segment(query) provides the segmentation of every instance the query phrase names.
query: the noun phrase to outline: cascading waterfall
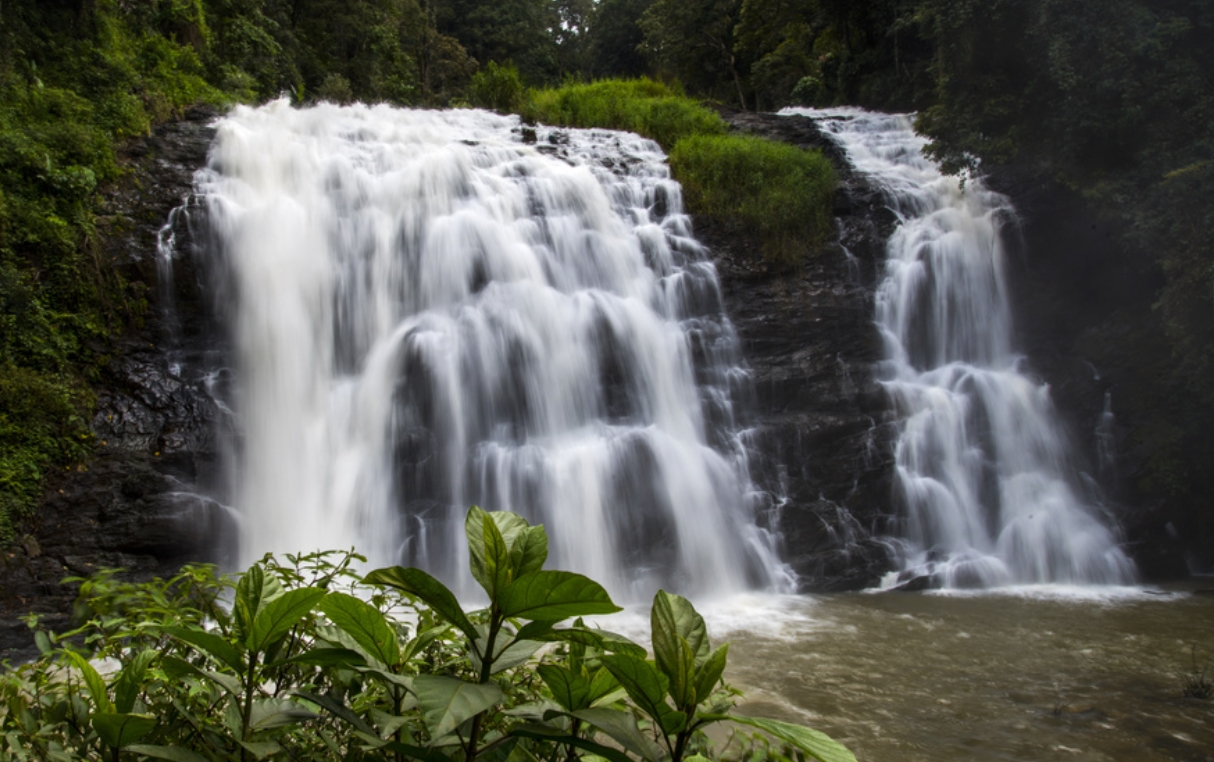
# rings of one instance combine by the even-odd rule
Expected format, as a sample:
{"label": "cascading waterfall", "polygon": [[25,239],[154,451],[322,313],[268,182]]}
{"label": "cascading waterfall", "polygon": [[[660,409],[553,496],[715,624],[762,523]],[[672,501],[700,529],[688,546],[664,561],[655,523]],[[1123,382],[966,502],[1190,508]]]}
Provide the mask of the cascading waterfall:
{"label": "cascading waterfall", "polygon": [[232,334],[240,433],[234,491],[240,517],[240,557],[246,562],[268,551],[355,547],[375,562],[419,565],[468,590],[462,519],[468,505],[511,510],[548,527],[553,565],[586,573],[627,599],[660,585],[722,593],[751,586],[780,587],[786,575],[754,518],[745,451],[731,400],[747,379],[721,300],[715,271],[694,239],[658,145],[623,132],[539,129],[539,145],[526,145],[517,119],[476,111],[432,112],[323,104],[299,111],[280,101],[257,109],[239,108],[220,122],[208,168],[197,177],[216,238],[210,253],[220,307]]}
{"label": "cascading waterfall", "polygon": [[895,451],[896,482],[905,506],[906,540],[901,549],[903,572],[886,581],[888,585],[923,576],[942,587],[981,587],[1033,583],[1128,583],[1135,571],[1095,506],[1086,505],[1071,485],[1067,441],[1055,419],[1048,388],[1026,375],[1011,343],[1011,320],[1003,268],[1002,223],[1014,215],[1008,199],[985,188],[979,180],[945,176],[921,153],[926,141],[914,133],[910,117],[848,109],[786,111],[811,117],[842,146],[855,167],[879,187],[900,221],[888,244],[884,278],[877,290],[876,320],[885,345],[885,358],[877,372],[904,423]]}

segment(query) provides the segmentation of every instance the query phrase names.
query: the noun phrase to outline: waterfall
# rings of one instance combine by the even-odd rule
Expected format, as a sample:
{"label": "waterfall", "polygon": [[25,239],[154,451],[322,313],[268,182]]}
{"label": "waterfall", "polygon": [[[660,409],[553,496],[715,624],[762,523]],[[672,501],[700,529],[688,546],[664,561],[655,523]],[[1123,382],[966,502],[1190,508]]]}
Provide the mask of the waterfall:
{"label": "waterfall", "polygon": [[926,141],[914,133],[910,117],[845,109],[788,111],[812,117],[845,151],[853,165],[880,189],[899,222],[888,242],[884,275],[877,289],[875,315],[886,355],[877,372],[903,424],[895,449],[896,487],[905,518],[905,541],[899,544],[902,572],[886,582],[891,585],[926,576],[935,587],[980,587],[1036,583],[1127,583],[1135,572],[1097,506],[1085,504],[1075,487],[1066,436],[1055,419],[1048,387],[1027,375],[1012,345],[1012,326],[1003,261],[1001,226],[1015,215],[1008,199],[985,188],[980,179],[945,176],[921,153]]}
{"label": "waterfall", "polygon": [[471,587],[462,527],[467,506],[514,511],[548,528],[552,566],[587,573],[627,600],[651,593],[658,585],[710,593],[781,585],[786,576],[755,516],[742,430],[732,401],[749,382],[732,328],[723,313],[716,271],[694,239],[659,146],[629,133],[599,130],[522,130],[516,118],[469,110],[438,112],[324,104],[298,110],[281,101],[258,108],[240,107],[220,121],[209,164],[195,183],[208,208],[214,241],[207,252],[217,308],[230,333],[238,425],[233,497],[239,513],[239,558],[245,563],[265,553],[355,547],[375,564],[420,565],[467,592]]}

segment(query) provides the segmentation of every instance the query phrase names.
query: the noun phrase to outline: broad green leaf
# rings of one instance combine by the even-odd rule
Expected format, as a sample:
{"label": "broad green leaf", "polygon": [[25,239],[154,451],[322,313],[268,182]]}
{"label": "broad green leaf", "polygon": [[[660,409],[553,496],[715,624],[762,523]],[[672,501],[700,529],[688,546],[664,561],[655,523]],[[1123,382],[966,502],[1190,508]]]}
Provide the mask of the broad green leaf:
{"label": "broad green leaf", "polygon": [[208,762],[207,758],[195,752],[182,748],[157,745],[139,744],[131,744],[125,748],[129,753],[160,759],[169,760],[169,762]]}
{"label": "broad green leaf", "polygon": [[[493,663],[491,674],[496,674],[502,671],[525,663],[544,643],[537,641],[512,639],[500,633],[494,645]],[[487,625],[477,625],[478,637],[474,648],[469,649],[468,656],[475,670],[479,675],[483,662],[481,655],[486,650],[488,630]]]}
{"label": "broad green leaf", "polygon": [[401,661],[406,662],[410,661],[416,653],[424,649],[451,629],[451,625],[446,623],[423,630],[417,634],[417,636],[407,642],[402,650],[402,656]]}
{"label": "broad green leaf", "polygon": [[579,574],[563,571],[538,571],[521,576],[501,591],[498,597],[498,606],[503,616],[545,621],[560,620],[577,616],[614,613],[623,610],[612,602],[609,595],[601,585]]}
{"label": "broad green leaf", "polygon": [[435,578],[420,569],[396,566],[373,571],[364,577],[364,583],[391,587],[419,598],[441,616],[461,630],[470,640],[475,641],[478,633],[465,614],[454,594]]}
{"label": "broad green leaf", "polygon": [[54,649],[48,633],[42,630],[35,631],[35,643],[40,653],[44,655],[49,653]]}
{"label": "broad green leaf", "polygon": [[110,748],[122,748],[135,742],[152,731],[158,724],[156,718],[146,715],[141,715],[121,713],[94,713],[91,719],[92,726],[99,736]]}
{"label": "broad green leaf", "polygon": [[488,595],[491,601],[496,601],[498,592],[506,586],[513,578],[510,562],[509,547],[497,523],[492,516],[476,506],[472,506],[466,517],[465,530],[469,545],[471,573]]}
{"label": "broad green leaf", "polygon": [[273,741],[254,742],[250,741],[239,741],[240,745],[251,753],[257,759],[263,759],[269,756],[280,752],[282,748],[277,742]]}
{"label": "broad green leaf", "polygon": [[432,675],[419,675],[414,680],[414,688],[425,724],[434,742],[448,734],[465,721],[503,701],[506,697],[495,683],[470,683],[451,677]]}
{"label": "broad green leaf", "polygon": [[253,732],[263,731],[294,724],[319,717],[298,704],[285,699],[266,698],[255,700],[251,708],[249,727]]}
{"label": "broad green leaf", "polygon": [[251,652],[261,652],[272,643],[284,635],[297,623],[310,612],[317,603],[327,594],[325,590],[318,588],[306,587],[288,591],[267,604],[257,613],[245,644]]}
{"label": "broad green leaf", "polygon": [[605,746],[589,740],[568,734],[567,730],[539,724],[528,724],[520,726],[516,726],[509,731],[511,736],[529,738],[572,746],[589,751],[612,762],[633,762],[628,756],[617,749]]}
{"label": "broad green leaf", "polygon": [[374,729],[364,721],[362,717],[343,704],[326,695],[303,692],[294,692],[295,696],[315,704],[348,723],[356,729],[373,736],[375,735]]}
{"label": "broad green leaf", "polygon": [[676,707],[685,712],[696,705],[695,656],[689,644],[683,638],[676,636],[677,644],[681,657],[676,662],[665,667],[659,662],[659,666],[669,679],[668,692]]}
{"label": "broad green leaf", "polygon": [[163,657],[162,665],[167,675],[179,677],[188,674],[194,674],[216,684],[238,699],[243,695],[243,689],[238,679],[234,676],[203,669],[183,660],[172,657]]}
{"label": "broad green leaf", "polygon": [[231,643],[219,635],[195,627],[161,627],[161,631],[189,644],[199,648],[218,659],[239,674],[244,671],[244,660],[242,652],[243,644],[238,645]]}
{"label": "broad green leaf", "polygon": [[[545,638],[552,632],[554,627],[561,620],[551,621],[540,620],[529,622],[517,631],[513,637],[517,640],[533,640]],[[546,640],[543,642],[555,642],[550,640]]]}
{"label": "broad green leaf", "polygon": [[701,715],[699,719],[706,722],[728,721],[757,728],[774,737],[789,744],[821,762],[856,762],[855,756],[847,748],[824,733],[799,725],[768,719],[734,715]]}
{"label": "broad green leaf", "polygon": [[588,695],[588,701],[591,705],[621,688],[619,683],[606,667],[600,667],[591,678]]}
{"label": "broad green leaf", "polygon": [[143,681],[149,666],[160,654],[149,649],[136,653],[128,662],[121,672],[115,684],[115,708],[118,713],[130,713],[134,706],[135,701],[143,685]]}
{"label": "broad green leaf", "polygon": [[351,595],[336,592],[329,594],[318,606],[332,622],[353,637],[368,654],[388,666],[396,666],[400,659],[400,649],[395,631],[388,623],[385,617],[377,608]]}
{"label": "broad green leaf", "polygon": [[538,666],[536,670],[558,704],[566,710],[572,712],[588,707],[590,686],[588,681],[581,675],[561,666],[544,664]]}
{"label": "broad green leaf", "polygon": [[544,642],[562,642],[573,643],[606,652],[623,653],[644,659],[647,655],[646,649],[621,635],[597,628],[574,627],[562,629],[550,629],[545,631],[541,628],[535,628],[539,631],[530,631],[531,625],[546,624],[550,623],[531,622],[519,631],[520,637],[527,633],[528,638]]}
{"label": "broad green leaf", "polygon": [[348,648],[316,648],[290,658],[273,662],[266,665],[268,667],[278,667],[293,664],[300,664],[319,667],[356,668],[366,665],[366,658],[361,654]]}
{"label": "broad green leaf", "polygon": [[656,762],[667,755],[654,741],[652,737],[640,729],[634,716],[631,712],[602,708],[589,708],[572,713],[572,716],[582,720],[603,732],[623,747],[644,759]]}
{"label": "broad green leaf", "polygon": [[104,680],[93,666],[81,655],[73,651],[67,651],[67,657],[81,673],[89,692],[93,699],[96,711],[100,713],[113,713],[113,708],[108,696]]}
{"label": "broad green leaf", "polygon": [[665,701],[669,680],[654,665],[645,660],[622,654],[613,654],[602,657],[603,664],[620,683],[637,706],[654,720],[665,733],[669,734],[680,730],[686,721],[686,717],[670,708]]}
{"label": "broad green leaf", "polygon": [[516,537],[510,545],[510,563],[516,578],[532,572],[541,570],[548,557],[548,538],[544,525],[528,526],[519,531]]}
{"label": "broad green leaf", "polygon": [[233,605],[236,636],[242,642],[247,639],[257,614],[270,602],[283,594],[284,590],[279,580],[273,575],[267,576],[260,564],[253,564],[240,578],[236,586],[235,597]]}
{"label": "broad green leaf", "polygon": [[722,677],[727,661],[728,642],[716,649],[706,661],[697,669],[695,677],[696,685],[696,702],[701,703],[709,697]]}
{"label": "broad green leaf", "polygon": [[686,598],[659,590],[655,596],[651,612],[651,624],[653,651],[656,663],[666,674],[671,675],[673,670],[679,670],[678,663],[682,658],[681,649],[677,642],[679,638],[686,640],[692,650],[696,667],[700,665],[710,656],[710,645],[704,620]]}

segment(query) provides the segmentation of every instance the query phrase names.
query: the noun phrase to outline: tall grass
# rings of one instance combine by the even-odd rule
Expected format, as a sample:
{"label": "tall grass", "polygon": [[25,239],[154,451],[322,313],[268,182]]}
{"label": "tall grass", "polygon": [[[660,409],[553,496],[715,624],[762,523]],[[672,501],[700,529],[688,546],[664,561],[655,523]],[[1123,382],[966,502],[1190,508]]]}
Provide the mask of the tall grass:
{"label": "tall grass", "polygon": [[643,78],[636,80],[603,80],[592,83],[568,85],[560,88],[532,90],[523,115],[536,121],[558,126],[581,127],[596,127],[632,131],[654,140],[669,152],[680,139],[693,135],[723,135],[728,128],[719,115],[662,83]]}
{"label": "tall grass", "polygon": [[832,199],[836,181],[831,164],[817,151],[808,151],[767,139],[730,135],[695,135],[679,141],[669,155],[674,176],[682,183],[689,208],[694,212],[730,221],[761,237],[765,259],[782,265],[795,265],[825,242],[832,228]]}

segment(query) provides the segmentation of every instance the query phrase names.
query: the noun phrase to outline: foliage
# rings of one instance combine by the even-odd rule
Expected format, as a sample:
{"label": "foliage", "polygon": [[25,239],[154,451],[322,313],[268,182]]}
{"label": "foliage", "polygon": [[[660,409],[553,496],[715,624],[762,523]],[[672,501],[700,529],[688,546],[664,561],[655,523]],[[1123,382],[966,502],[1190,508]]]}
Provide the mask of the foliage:
{"label": "foliage", "polygon": [[644,36],[642,49],[649,60],[660,69],[670,72],[699,91],[715,95],[728,94],[730,84],[734,89],[733,96],[743,110],[747,107],[740,64],[734,51],[734,34],[742,4],[740,0],[655,0],[640,19],[639,24]]}
{"label": "foliage", "polygon": [[[727,721],[758,729],[781,743],[787,754],[831,762],[855,762],[850,752],[829,737],[802,726],[729,714],[736,694],[721,683],[728,647],[711,648],[703,619],[685,598],[659,591],[651,609],[653,659],[627,638],[585,624],[581,617],[619,611],[602,586],[576,573],[546,570],[547,534],[513,513],[487,513],[473,507],[465,521],[472,573],[489,601],[487,607],[465,613],[452,592],[419,568],[389,567],[359,578],[351,569],[358,556],[327,553],[262,560],[236,579],[215,576],[213,567],[187,567],[174,579],[138,585],[117,582],[111,573],[83,582],[87,623],[60,636],[37,632],[41,658],[0,676],[0,749],[9,759],[115,760],[149,758],[182,761],[274,759],[317,760],[577,760],[675,762],[711,751],[702,731],[709,724]],[[768,741],[752,737],[739,754],[746,759],[782,758],[767,751]]]}
{"label": "foliage", "polygon": [[475,105],[508,113],[517,111],[524,105],[525,89],[517,68],[511,63],[500,66],[490,60],[472,79],[469,95],[469,100]]}
{"label": "foliage", "polygon": [[604,80],[587,84],[573,84],[561,88],[532,91],[524,114],[531,119],[554,125],[580,127],[597,127],[632,131],[654,140],[668,150],[683,137],[702,134],[724,134],[725,124],[718,115],[666,85],[646,78],[635,80]]}
{"label": "foliage", "polygon": [[672,170],[683,185],[691,211],[735,220],[761,237],[766,258],[782,265],[796,264],[807,254],[820,247],[832,230],[832,203],[835,181],[830,163],[818,151],[806,151],[787,145],[757,138],[734,136],[697,136],[680,141],[670,155]]}

